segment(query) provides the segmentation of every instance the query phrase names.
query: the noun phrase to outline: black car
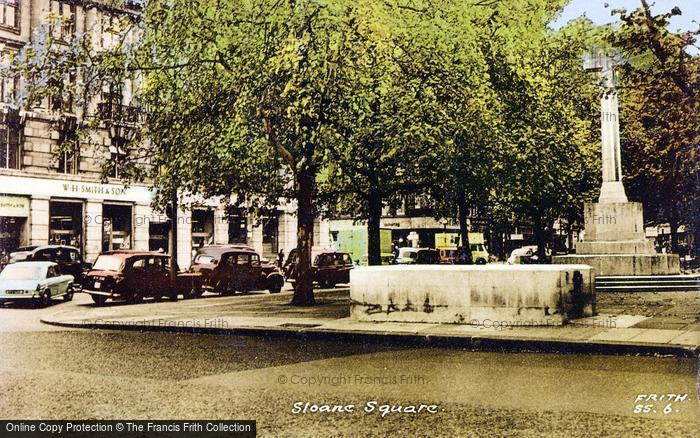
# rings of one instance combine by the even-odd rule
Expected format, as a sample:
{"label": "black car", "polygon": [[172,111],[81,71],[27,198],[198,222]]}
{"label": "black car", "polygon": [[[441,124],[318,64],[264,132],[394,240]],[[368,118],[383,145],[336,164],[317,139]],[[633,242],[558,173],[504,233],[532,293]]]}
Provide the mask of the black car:
{"label": "black car", "polygon": [[73,276],[76,283],[81,284],[85,274],[90,269],[92,265],[83,261],[79,250],[75,247],[59,245],[45,245],[41,246],[37,246],[18,248],[18,250],[10,253],[9,264],[25,261],[50,261],[58,264],[61,273]]}

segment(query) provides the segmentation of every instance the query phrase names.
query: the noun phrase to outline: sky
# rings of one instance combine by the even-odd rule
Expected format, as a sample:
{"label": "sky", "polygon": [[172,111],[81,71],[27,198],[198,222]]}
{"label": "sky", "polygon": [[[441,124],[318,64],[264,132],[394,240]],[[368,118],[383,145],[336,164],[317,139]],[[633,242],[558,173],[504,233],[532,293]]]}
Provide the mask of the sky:
{"label": "sky", "polygon": [[[557,20],[551,26],[556,29],[564,25],[570,20],[584,15],[597,24],[604,24],[616,21],[617,16],[610,16],[610,10],[623,8],[629,11],[638,8],[641,4],[640,0],[571,0]],[[700,20],[700,0],[647,0],[654,14],[669,12],[674,6],[678,6],[682,11],[682,15],[673,17],[670,24],[669,29],[673,31],[682,30],[696,29]],[[605,8],[606,2],[610,7]]]}

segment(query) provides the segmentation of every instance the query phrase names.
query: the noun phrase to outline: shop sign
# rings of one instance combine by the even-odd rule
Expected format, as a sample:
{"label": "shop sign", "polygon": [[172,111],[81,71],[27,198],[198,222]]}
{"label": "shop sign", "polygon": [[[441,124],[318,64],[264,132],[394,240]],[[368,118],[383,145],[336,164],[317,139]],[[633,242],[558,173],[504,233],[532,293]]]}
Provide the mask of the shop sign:
{"label": "shop sign", "polygon": [[29,217],[29,198],[14,196],[0,195],[0,216],[9,217]]}
{"label": "shop sign", "polygon": [[126,195],[127,191],[126,187],[111,185],[107,185],[84,183],[61,183],[64,192],[71,195],[75,194],[86,195],[120,196]]}

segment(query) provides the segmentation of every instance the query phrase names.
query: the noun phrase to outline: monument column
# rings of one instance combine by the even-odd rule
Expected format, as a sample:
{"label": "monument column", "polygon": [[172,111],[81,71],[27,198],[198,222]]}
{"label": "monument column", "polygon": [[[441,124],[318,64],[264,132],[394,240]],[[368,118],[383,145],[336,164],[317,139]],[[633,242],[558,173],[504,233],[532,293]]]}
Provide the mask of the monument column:
{"label": "monument column", "polygon": [[602,182],[598,203],[585,203],[584,208],[585,240],[576,244],[576,255],[553,256],[553,264],[586,264],[594,267],[596,275],[619,276],[641,276],[679,274],[680,269],[678,256],[673,254],[656,254],[653,243],[645,238],[642,203],[628,201],[622,181],[621,152],[619,130],[619,109],[614,77],[615,60],[607,55],[594,52],[584,60],[584,70],[598,73],[601,87],[601,136]]}
{"label": "monument column", "polygon": [[621,152],[619,130],[619,109],[617,93],[615,89],[614,61],[611,57],[603,56],[589,56],[584,63],[584,69],[588,71],[594,71],[598,73],[601,83],[601,96],[600,100],[601,112],[602,168],[602,185],[598,203],[623,202],[628,201],[622,181]]}

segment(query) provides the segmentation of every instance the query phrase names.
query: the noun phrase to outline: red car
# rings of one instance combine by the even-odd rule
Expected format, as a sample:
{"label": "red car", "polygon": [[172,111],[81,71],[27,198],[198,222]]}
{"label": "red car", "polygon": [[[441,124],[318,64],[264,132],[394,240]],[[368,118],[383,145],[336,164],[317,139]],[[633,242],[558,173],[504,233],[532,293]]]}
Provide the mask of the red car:
{"label": "red car", "polygon": [[[345,284],[350,283],[350,271],[354,266],[350,254],[342,252],[326,251],[314,255],[312,262],[313,281],[323,288],[331,288],[340,283]],[[296,282],[296,253],[290,256],[291,260],[286,271],[288,281],[294,286]]]}
{"label": "red car", "polygon": [[104,304],[107,299],[122,299],[134,303],[142,301],[144,297],[151,297],[159,299],[166,295],[172,299],[177,299],[177,289],[170,283],[170,256],[156,252],[131,251],[109,251],[99,255],[92,268],[86,275],[83,281],[83,292],[90,294],[94,302],[99,305]]}
{"label": "red car", "polygon": [[189,272],[178,274],[178,286],[186,298],[198,297],[205,291],[226,294],[232,294],[236,292],[244,293],[254,290],[266,289],[273,293],[279,293],[284,285],[284,279],[281,272],[273,264],[261,260],[260,256],[250,247],[238,245],[207,246],[199,250]]}

